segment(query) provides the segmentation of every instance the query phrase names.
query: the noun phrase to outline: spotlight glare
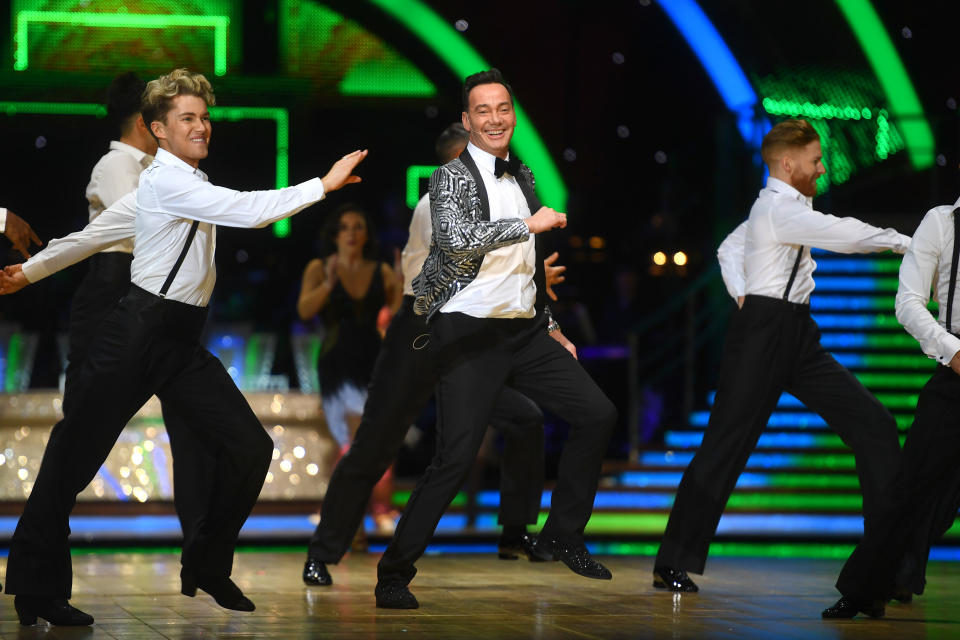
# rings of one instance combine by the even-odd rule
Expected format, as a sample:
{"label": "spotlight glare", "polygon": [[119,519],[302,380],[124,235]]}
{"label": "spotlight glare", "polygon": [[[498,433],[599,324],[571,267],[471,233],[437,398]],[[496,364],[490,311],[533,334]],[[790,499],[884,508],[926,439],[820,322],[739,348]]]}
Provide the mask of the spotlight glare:
{"label": "spotlight glare", "polygon": [[681,266],[685,265],[687,262],[687,257],[685,253],[681,251],[677,251],[673,256],[673,260],[676,265]]}
{"label": "spotlight glare", "polygon": [[665,253],[661,251],[657,251],[653,256],[653,261],[655,265],[661,266],[665,265],[667,261],[667,257]]}

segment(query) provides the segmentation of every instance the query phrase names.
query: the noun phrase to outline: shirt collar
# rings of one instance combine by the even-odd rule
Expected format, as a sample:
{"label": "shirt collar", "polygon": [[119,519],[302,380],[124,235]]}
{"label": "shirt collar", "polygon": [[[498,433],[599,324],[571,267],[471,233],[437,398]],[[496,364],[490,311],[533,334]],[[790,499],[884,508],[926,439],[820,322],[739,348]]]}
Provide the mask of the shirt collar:
{"label": "shirt collar", "polygon": [[769,175],[765,189],[779,194],[785,197],[797,200],[804,203],[808,206],[812,206],[812,199],[805,196],[792,186],[785,182]]}
{"label": "shirt collar", "polygon": [[133,146],[118,140],[110,141],[109,149],[122,151],[130,155],[139,163],[143,166],[148,166],[153,160],[154,157]]}
{"label": "shirt collar", "polygon": [[164,165],[171,165],[199,176],[205,181],[208,181],[207,174],[197,168],[195,168],[189,164],[164,149],[159,148],[155,157],[155,162]]}
{"label": "shirt collar", "polygon": [[[469,141],[466,148],[479,168],[486,170],[490,174],[495,175],[495,167],[496,157],[474,145]],[[507,158],[509,160],[509,152]]]}

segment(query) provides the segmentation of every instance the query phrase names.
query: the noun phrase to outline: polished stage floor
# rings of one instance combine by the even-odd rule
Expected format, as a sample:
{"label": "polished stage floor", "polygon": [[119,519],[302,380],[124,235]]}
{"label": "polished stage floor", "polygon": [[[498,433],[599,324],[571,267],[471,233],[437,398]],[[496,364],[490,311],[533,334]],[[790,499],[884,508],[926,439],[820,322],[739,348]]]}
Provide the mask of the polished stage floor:
{"label": "polished stage floor", "polygon": [[335,586],[306,588],[300,581],[303,553],[287,551],[241,552],[233,577],[255,602],[258,611],[247,614],[225,611],[204,594],[192,599],[179,595],[178,558],[175,553],[144,553],[82,552],[74,556],[75,586],[73,603],[96,617],[94,628],[19,627],[10,596],[0,597],[0,638],[114,638],[130,640],[173,638],[263,638],[291,640],[314,638],[788,638],[944,638],[960,636],[960,610],[951,594],[960,591],[960,563],[931,563],[927,593],[910,605],[890,605],[883,620],[822,621],[819,611],[837,598],[831,584],[841,563],[831,560],[719,558],[711,561],[698,594],[674,594],[655,591],[650,584],[652,557],[604,556],[614,575],[612,582],[595,581],[577,577],[559,563],[533,564],[523,561],[501,561],[490,555],[449,554],[424,558],[412,587],[422,606],[416,611],[387,611],[374,608],[376,554],[349,556],[333,570]]}

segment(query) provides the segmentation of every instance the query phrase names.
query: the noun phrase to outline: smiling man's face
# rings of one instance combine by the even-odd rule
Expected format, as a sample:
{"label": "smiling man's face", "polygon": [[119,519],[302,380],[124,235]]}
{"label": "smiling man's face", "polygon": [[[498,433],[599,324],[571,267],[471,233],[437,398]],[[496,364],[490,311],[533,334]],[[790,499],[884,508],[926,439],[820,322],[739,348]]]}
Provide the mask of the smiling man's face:
{"label": "smiling man's face", "polygon": [[516,123],[516,116],[510,95],[505,86],[499,83],[489,83],[476,86],[470,92],[468,98],[468,110],[462,114],[462,124],[469,133],[470,141],[479,148],[495,156],[506,159],[510,140]]}
{"label": "smiling man's face", "polygon": [[187,95],[178,95],[172,99],[172,107],[167,113],[165,121],[155,121],[151,123],[154,133],[160,142],[160,146],[197,169],[200,160],[204,159],[207,155],[212,130],[209,113],[205,100],[199,96]]}

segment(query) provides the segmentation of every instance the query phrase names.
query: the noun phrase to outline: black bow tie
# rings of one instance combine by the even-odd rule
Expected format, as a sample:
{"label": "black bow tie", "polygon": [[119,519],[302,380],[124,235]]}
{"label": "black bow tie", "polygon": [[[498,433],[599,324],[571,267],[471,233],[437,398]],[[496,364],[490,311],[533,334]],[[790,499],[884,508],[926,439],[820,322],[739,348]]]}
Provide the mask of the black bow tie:
{"label": "black bow tie", "polygon": [[505,172],[515,177],[518,176],[519,170],[521,163],[518,157],[512,155],[509,160],[506,161],[498,157],[495,158],[495,168],[494,172],[497,179],[501,178]]}

